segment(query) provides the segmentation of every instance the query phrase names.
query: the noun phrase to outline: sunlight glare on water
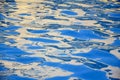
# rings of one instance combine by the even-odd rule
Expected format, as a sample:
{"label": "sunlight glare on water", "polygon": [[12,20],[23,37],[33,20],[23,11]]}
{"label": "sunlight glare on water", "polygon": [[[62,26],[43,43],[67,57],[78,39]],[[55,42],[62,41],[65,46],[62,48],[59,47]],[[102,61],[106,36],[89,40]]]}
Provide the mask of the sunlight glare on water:
{"label": "sunlight glare on water", "polygon": [[120,27],[120,0],[4,0],[0,0],[0,80],[120,80]]}

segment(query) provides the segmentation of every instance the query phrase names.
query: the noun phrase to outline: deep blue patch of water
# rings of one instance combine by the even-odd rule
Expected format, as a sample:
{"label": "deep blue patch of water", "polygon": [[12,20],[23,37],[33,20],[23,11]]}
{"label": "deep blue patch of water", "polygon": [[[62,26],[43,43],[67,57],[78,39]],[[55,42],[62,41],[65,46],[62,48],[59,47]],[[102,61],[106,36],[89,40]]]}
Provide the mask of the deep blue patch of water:
{"label": "deep blue patch of water", "polygon": [[10,80],[37,80],[35,79],[34,79],[26,77],[22,77],[15,75],[10,75],[12,76],[8,76],[6,77]]}
{"label": "deep blue patch of water", "polygon": [[25,13],[23,13],[18,15],[22,16],[31,16],[31,14]]}
{"label": "deep blue patch of water", "polygon": [[62,30],[61,33],[63,35],[71,36],[74,37],[79,38],[83,40],[96,39],[105,39],[100,36],[96,34],[94,34],[94,32],[90,30],[80,30],[80,32],[78,32],[70,30]]}
{"label": "deep blue patch of water", "polygon": [[[93,49],[93,50],[87,53],[80,53],[75,55],[80,56],[81,56],[91,59],[97,59],[95,60],[100,59],[98,61],[102,62],[106,64],[108,64],[112,66],[120,67],[120,60],[116,57],[109,53],[109,52],[101,50]],[[110,61],[111,61],[111,62],[110,63]]]}
{"label": "deep blue patch of water", "polygon": [[109,15],[109,17],[116,18],[118,18],[119,20],[120,16],[120,12],[110,12]]}
{"label": "deep blue patch of water", "polygon": [[39,42],[50,43],[59,43],[59,41],[55,40],[46,39],[42,38],[24,38],[27,40]]}
{"label": "deep blue patch of water", "polygon": [[65,10],[60,12],[67,15],[74,15],[72,16],[77,15],[77,13],[72,11]]}
{"label": "deep blue patch of water", "polygon": [[115,33],[120,34],[120,29],[118,28],[111,28],[110,30],[114,32]]}
{"label": "deep blue patch of water", "polygon": [[41,33],[45,33],[49,31],[45,30],[37,30],[27,29],[28,32],[33,33],[38,33],[36,34]]}
{"label": "deep blue patch of water", "polygon": [[116,46],[120,46],[120,40],[118,39],[117,39],[110,45]]}
{"label": "deep blue patch of water", "polygon": [[5,16],[4,15],[0,13],[0,20],[4,20],[5,18]]}
{"label": "deep blue patch of water", "polygon": [[20,26],[8,26],[6,27],[2,27],[2,30],[7,30],[14,31],[19,29],[20,28],[22,27]]}

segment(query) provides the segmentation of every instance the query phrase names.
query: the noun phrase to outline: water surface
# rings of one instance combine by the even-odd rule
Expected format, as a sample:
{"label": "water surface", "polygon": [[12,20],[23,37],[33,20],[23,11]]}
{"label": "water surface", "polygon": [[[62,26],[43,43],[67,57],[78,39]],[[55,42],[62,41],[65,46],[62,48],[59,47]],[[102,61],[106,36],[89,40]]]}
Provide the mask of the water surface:
{"label": "water surface", "polygon": [[92,1],[84,0],[25,0],[27,1],[21,0],[7,0],[5,1],[0,1],[0,80],[120,80],[120,27],[120,5],[119,0],[114,1],[100,0],[90,0]]}

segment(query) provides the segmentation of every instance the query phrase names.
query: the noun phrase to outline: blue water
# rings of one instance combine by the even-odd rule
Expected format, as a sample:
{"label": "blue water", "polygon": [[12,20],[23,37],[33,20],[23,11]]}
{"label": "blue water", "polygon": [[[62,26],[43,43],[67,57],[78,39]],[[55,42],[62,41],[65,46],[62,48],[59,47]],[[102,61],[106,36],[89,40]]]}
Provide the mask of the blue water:
{"label": "blue water", "polygon": [[120,22],[120,0],[89,0],[91,1],[85,0],[29,0],[4,0],[0,2],[0,80],[120,80]]}

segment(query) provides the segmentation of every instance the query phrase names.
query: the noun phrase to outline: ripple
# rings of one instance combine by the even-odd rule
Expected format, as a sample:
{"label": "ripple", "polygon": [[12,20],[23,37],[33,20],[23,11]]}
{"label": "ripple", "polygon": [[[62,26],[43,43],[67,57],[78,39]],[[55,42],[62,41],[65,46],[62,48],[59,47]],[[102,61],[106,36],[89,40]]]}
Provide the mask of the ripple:
{"label": "ripple", "polygon": [[120,13],[116,12],[111,12],[110,14],[109,12],[109,17],[118,18],[120,18]]}
{"label": "ripple", "polygon": [[49,31],[45,30],[39,30],[27,29],[28,32],[33,33],[37,33],[35,34],[41,33],[45,33]]}
{"label": "ripple", "polygon": [[22,16],[31,16],[31,14],[25,13],[22,13],[18,15]]}
{"label": "ripple", "polygon": [[19,29],[20,28],[22,27],[20,26],[16,26],[12,25],[14,26],[8,26],[1,29],[3,30],[5,30],[12,31],[10,30],[14,31]]}
{"label": "ripple", "polygon": [[15,2],[15,0],[6,0],[6,2]]}
{"label": "ripple", "polygon": [[[75,55],[86,57],[92,59],[100,59],[98,61],[108,64],[114,66],[118,67],[120,67],[120,66],[119,66],[120,62],[119,63],[120,60],[113,55],[106,51],[98,50],[94,49],[89,52],[85,54],[83,53],[77,54]],[[110,60],[111,61],[113,62],[111,64]],[[110,61],[108,61],[109,59]]]}
{"label": "ripple", "polygon": [[91,68],[96,69],[101,69],[107,67],[108,65],[95,61],[91,60],[89,60],[89,61],[84,63],[84,65],[85,65]]}
{"label": "ripple", "polygon": [[117,39],[110,45],[115,46],[120,46],[120,40],[118,39]]}
{"label": "ripple", "polygon": [[48,39],[42,38],[24,38],[27,40],[35,41],[39,42],[50,43],[59,43],[59,41],[55,40]]}
{"label": "ripple", "polygon": [[36,49],[40,49],[44,47],[36,46],[30,46],[26,48],[33,50]]}
{"label": "ripple", "polygon": [[70,30],[61,30],[61,34],[64,35],[70,36],[82,39],[83,40],[97,39],[104,39],[98,35],[94,34],[94,32],[90,30],[80,30],[80,32],[78,32]]}
{"label": "ripple", "polygon": [[[20,80],[35,80],[37,79],[33,79],[28,77],[22,77],[15,75],[10,75],[12,76],[8,76],[6,77],[10,79],[8,80],[17,80],[15,79]],[[7,80],[7,79],[6,78],[6,80]]]}
{"label": "ripple", "polygon": [[111,28],[110,30],[114,32],[115,33],[120,34],[120,29],[118,28]]}
{"label": "ripple", "polygon": [[119,21],[120,19],[120,12],[109,12],[108,15],[109,18],[116,21],[116,20]]}
{"label": "ripple", "polygon": [[21,55],[27,53],[21,50],[16,47],[12,47],[8,45],[0,44],[0,49],[2,53],[1,54],[5,55],[3,54],[13,55]]}
{"label": "ripple", "polygon": [[77,13],[72,11],[66,10],[60,12],[67,15],[72,15],[73,16],[77,15]]}
{"label": "ripple", "polygon": [[5,16],[4,15],[0,13],[0,21],[5,19]]}

